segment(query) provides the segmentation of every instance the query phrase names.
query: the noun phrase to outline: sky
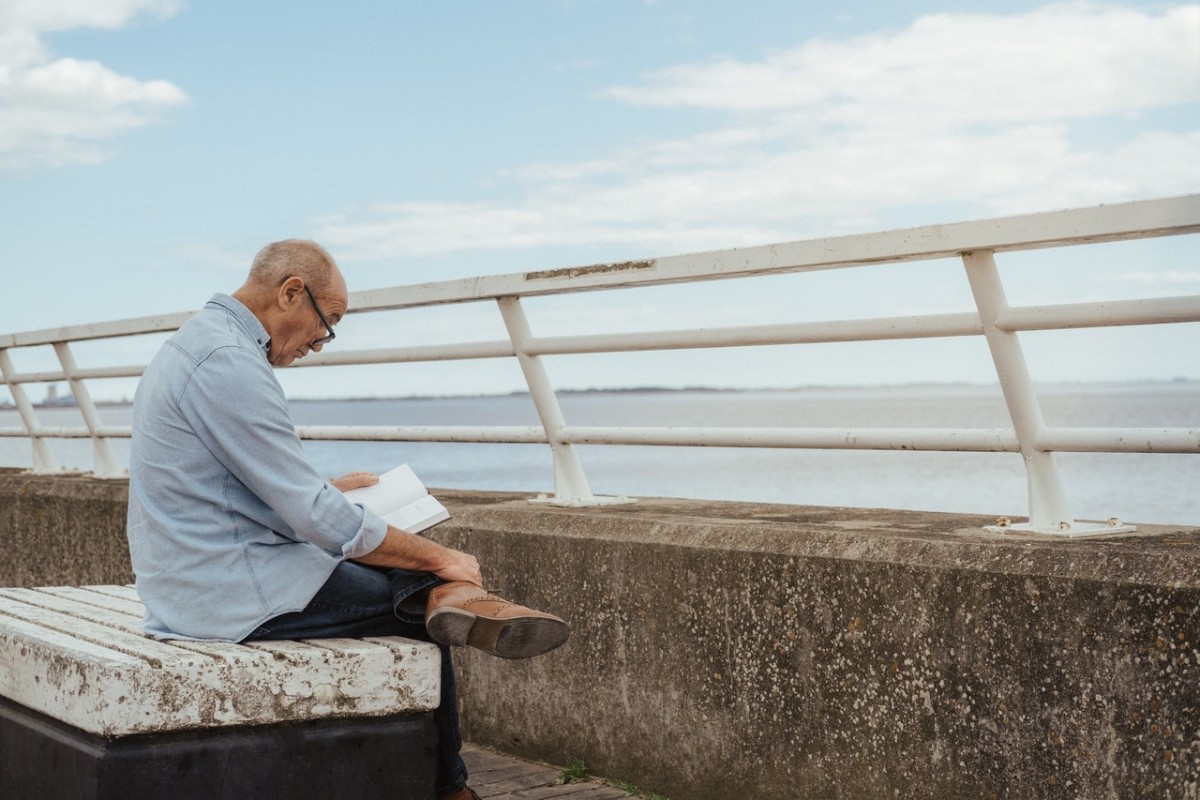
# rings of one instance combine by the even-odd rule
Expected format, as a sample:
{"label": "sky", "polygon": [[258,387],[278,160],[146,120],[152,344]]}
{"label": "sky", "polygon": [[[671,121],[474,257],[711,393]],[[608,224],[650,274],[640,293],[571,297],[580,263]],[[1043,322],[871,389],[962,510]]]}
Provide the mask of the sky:
{"label": "sky", "polygon": [[[255,253],[266,242],[289,237],[315,238],[334,253],[352,290],[669,255],[1190,194],[1200,191],[1200,5],[1168,2],[850,2],[626,0],[426,3],[132,0],[0,0],[0,334],[193,309],[239,286]],[[526,308],[536,335],[699,327],[972,310],[962,265],[942,261],[530,301]],[[698,386],[737,387],[996,381],[982,339],[547,358],[550,376],[558,387]],[[1200,294],[1197,238],[1187,237],[998,257],[1013,304]],[[1200,379],[1199,324],[1022,335],[1031,372],[1038,382]],[[517,365],[507,359],[379,368],[298,369],[280,377],[294,397],[510,392],[524,385]],[[349,315],[332,346],[350,349],[504,338],[496,307],[473,303],[405,313]],[[144,362],[162,340],[151,337],[77,347],[77,360],[88,365]],[[54,368],[52,352],[13,351],[21,369]],[[99,398],[128,396],[129,381],[104,381],[92,388]]]}

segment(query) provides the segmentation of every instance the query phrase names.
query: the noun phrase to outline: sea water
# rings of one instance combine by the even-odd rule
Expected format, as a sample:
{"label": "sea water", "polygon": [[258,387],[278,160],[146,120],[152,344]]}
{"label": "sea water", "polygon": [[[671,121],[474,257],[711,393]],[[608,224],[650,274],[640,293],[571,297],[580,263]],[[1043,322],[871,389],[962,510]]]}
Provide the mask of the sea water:
{"label": "sea water", "polygon": [[[809,505],[971,512],[1020,518],[1028,514],[1026,476],[1019,454],[596,445],[576,447],[593,494],[760,501]],[[850,428],[1011,428],[998,386],[931,386],[824,388],[758,391],[634,391],[563,393],[559,400],[568,425]],[[553,461],[547,445],[305,441],[304,449],[321,476],[332,477],[354,470],[384,471],[400,463],[410,463],[428,486],[553,494]],[[1200,525],[1200,455],[1056,453],[1070,508],[1076,519]],[[1200,429],[1200,383],[1168,383],[1048,386],[1038,389],[1044,418],[1051,427],[1167,427]],[[296,425],[539,425],[536,410],[528,394],[475,397],[294,401],[292,407]],[[62,466],[91,469],[91,447],[89,440],[57,440],[51,445]],[[0,438],[0,466],[30,466],[29,441]],[[43,425],[82,425],[77,409],[38,408]],[[104,406],[99,410],[106,425],[129,425],[129,406]],[[15,410],[0,410],[0,427],[21,424]],[[128,440],[113,440],[119,460],[128,463]]]}

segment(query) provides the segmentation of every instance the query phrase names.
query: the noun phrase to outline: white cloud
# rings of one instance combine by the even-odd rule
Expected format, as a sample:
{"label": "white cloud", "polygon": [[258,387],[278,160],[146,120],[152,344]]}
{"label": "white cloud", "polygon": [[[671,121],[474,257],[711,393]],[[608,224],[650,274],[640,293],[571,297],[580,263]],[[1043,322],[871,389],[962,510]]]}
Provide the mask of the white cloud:
{"label": "white cloud", "polygon": [[45,33],[82,27],[121,28],[141,13],[169,16],[182,6],[174,0],[80,0],[76,2],[44,2],[40,0],[3,0],[0,4],[0,167],[21,168],[97,162],[107,157],[104,141],[152,122],[160,110],[187,102],[184,91],[164,80],[144,81],[117,73],[98,62],[65,57],[55,58],[41,37]]}
{"label": "white cloud", "polygon": [[1179,7],[1156,16],[1135,10],[1087,3],[1066,3],[1012,16],[949,14],[924,16],[899,33],[878,33],[840,41],[816,39],[749,64],[726,58],[709,64],[678,66],[649,75],[641,86],[610,88],[607,94],[632,104],[671,107],[687,106],[736,111],[804,111],[828,122],[895,125],[896,118],[927,123],[929,117],[961,127],[982,123],[1072,118],[1131,112],[1160,105],[1200,100],[1200,6]]}
{"label": "white cloud", "polygon": [[116,29],[128,24],[137,14],[148,13],[164,17],[177,13],[183,6],[182,0],[4,0],[0,5],[0,28],[20,28],[41,32],[59,31],[82,27],[91,27],[105,29]]}
{"label": "white cloud", "polygon": [[[523,197],[516,205],[397,203],[320,220],[316,236],[350,257],[388,257],[491,248],[505,249],[568,244],[616,244],[644,255],[736,246],[885,226],[889,211],[930,206],[962,208],[962,217],[1032,211],[1187,193],[1200,186],[1200,4],[1168,8],[1160,13],[1091,3],[1065,3],[1011,15],[944,14],[922,17],[903,29],[839,40],[813,39],[754,61],[723,60],[678,66],[650,74],[639,85],[610,88],[603,96],[626,103],[671,108],[696,107],[725,112],[728,124],[681,138],[632,146],[590,161],[527,165],[506,175]],[[1149,122],[1162,109],[1174,116],[1173,124]]]}

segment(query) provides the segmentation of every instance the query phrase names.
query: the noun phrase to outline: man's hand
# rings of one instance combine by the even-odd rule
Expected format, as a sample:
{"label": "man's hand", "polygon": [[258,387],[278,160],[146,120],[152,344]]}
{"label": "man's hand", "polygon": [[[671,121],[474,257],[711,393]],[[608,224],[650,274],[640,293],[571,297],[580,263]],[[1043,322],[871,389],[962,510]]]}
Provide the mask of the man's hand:
{"label": "man's hand", "polygon": [[330,484],[340,491],[345,492],[349,490],[374,485],[379,482],[379,476],[373,473],[362,471],[358,471],[345,474],[339,478],[329,480]]}
{"label": "man's hand", "polygon": [[446,549],[444,555],[448,562],[446,566],[432,570],[437,576],[447,581],[466,581],[482,587],[482,577],[479,563],[475,556],[456,550]]}

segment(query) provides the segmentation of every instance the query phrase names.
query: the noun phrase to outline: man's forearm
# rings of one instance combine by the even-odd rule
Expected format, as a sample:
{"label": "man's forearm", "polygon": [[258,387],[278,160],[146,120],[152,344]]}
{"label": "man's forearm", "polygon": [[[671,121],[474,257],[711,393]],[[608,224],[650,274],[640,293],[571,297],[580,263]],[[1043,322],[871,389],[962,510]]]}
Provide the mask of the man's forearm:
{"label": "man's forearm", "polygon": [[469,554],[447,548],[429,539],[404,532],[390,525],[387,534],[381,544],[374,550],[353,560],[372,566],[400,568],[431,572],[447,580],[463,580],[478,584],[483,584],[477,560]]}
{"label": "man's forearm", "polygon": [[373,566],[396,567],[422,571],[434,572],[445,566],[447,548],[423,537],[412,535],[389,526],[386,536],[378,548],[354,560]]}

